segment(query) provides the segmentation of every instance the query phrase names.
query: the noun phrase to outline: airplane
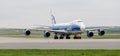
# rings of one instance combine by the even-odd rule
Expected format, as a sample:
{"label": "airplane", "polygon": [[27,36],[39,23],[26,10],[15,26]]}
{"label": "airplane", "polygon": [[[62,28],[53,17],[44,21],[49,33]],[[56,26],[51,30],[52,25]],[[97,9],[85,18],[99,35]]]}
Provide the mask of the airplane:
{"label": "airplane", "polygon": [[52,20],[51,18],[52,22],[52,26],[41,26],[44,28],[45,27],[52,28],[48,30],[46,29],[26,29],[25,31],[25,35],[28,36],[31,34],[31,30],[42,31],[45,33],[43,34],[45,38],[46,37],[50,37],[51,33],[54,33],[54,39],[64,39],[66,36],[66,39],[70,39],[71,37],[69,36],[73,35],[74,37],[72,38],[77,39],[81,39],[81,34],[85,32],[87,32],[87,37],[90,38],[94,36],[94,31],[97,31],[99,36],[103,36],[105,33],[105,31],[100,29],[86,29],[84,24],[82,20],[80,19],[75,20],[71,22],[66,23],[62,23],[58,24],[56,23],[56,19],[52,13],[51,16]]}

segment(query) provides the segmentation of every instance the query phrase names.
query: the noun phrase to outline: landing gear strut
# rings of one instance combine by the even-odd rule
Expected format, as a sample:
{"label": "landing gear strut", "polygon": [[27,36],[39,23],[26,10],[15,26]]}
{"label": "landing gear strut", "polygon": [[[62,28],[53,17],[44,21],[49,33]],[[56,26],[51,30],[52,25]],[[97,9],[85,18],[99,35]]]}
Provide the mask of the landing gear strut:
{"label": "landing gear strut", "polygon": [[55,34],[54,39],[58,39],[58,36],[56,35]]}
{"label": "landing gear strut", "polygon": [[60,39],[63,39],[65,37],[62,35],[61,34]]}
{"label": "landing gear strut", "polygon": [[68,35],[67,34],[66,39],[70,39],[70,36]]}

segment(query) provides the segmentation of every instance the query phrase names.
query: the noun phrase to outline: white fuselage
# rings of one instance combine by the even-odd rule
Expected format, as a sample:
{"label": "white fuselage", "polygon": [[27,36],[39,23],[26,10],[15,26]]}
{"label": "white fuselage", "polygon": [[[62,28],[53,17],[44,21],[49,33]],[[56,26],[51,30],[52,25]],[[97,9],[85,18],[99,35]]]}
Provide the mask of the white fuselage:
{"label": "white fuselage", "polygon": [[54,30],[63,30],[67,32],[69,34],[77,34],[78,33],[79,34],[84,32],[85,31],[85,27],[84,23],[80,20],[77,20],[67,23],[58,24],[54,24],[52,28]]}

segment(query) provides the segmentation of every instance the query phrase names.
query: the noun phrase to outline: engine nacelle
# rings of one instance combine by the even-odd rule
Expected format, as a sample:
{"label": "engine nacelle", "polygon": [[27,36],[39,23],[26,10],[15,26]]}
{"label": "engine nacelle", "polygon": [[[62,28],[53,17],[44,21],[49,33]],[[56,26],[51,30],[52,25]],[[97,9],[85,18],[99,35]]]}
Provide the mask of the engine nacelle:
{"label": "engine nacelle", "polygon": [[94,36],[94,33],[92,32],[87,31],[87,36],[90,38]]}
{"label": "engine nacelle", "polygon": [[50,32],[44,32],[44,37],[49,37],[50,36]]}
{"label": "engine nacelle", "polygon": [[105,33],[105,31],[103,30],[98,30],[98,34],[99,36],[103,36]]}
{"label": "engine nacelle", "polygon": [[30,30],[25,30],[25,33],[23,33],[27,36],[28,36],[32,33],[31,32]]}

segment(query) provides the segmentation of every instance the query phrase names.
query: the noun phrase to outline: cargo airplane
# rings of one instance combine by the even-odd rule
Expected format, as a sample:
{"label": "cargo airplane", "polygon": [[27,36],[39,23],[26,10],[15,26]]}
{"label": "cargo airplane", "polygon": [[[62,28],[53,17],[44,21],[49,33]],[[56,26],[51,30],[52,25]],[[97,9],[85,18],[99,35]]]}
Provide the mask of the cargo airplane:
{"label": "cargo airplane", "polygon": [[94,36],[94,31],[97,31],[98,35],[103,36],[105,33],[105,31],[100,29],[86,29],[84,24],[82,20],[78,19],[78,20],[71,21],[73,22],[65,23],[58,24],[57,25],[56,20],[53,14],[51,14],[52,19],[51,17],[52,22],[52,26],[42,26],[44,27],[48,27],[52,29],[47,30],[49,29],[26,29],[25,31],[25,35],[28,36],[31,34],[31,30],[42,31],[45,33],[43,34],[45,38],[46,37],[50,37],[51,33],[54,33],[54,39],[65,39],[63,38],[67,39],[70,39],[70,36],[73,35],[73,38],[76,39],[81,39],[81,34],[85,32],[87,33],[87,37],[90,38]]}

